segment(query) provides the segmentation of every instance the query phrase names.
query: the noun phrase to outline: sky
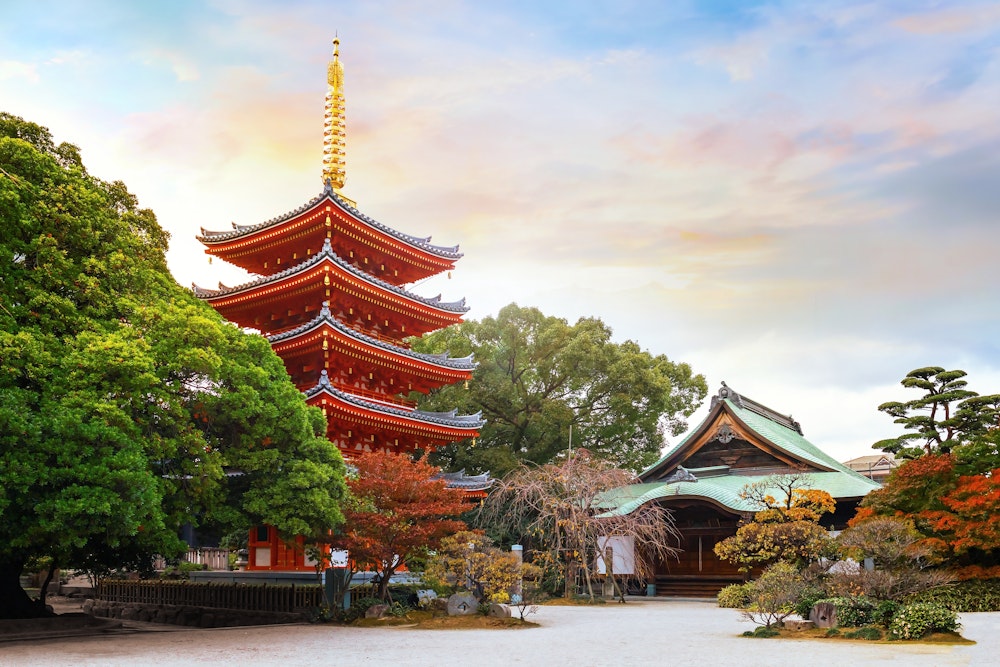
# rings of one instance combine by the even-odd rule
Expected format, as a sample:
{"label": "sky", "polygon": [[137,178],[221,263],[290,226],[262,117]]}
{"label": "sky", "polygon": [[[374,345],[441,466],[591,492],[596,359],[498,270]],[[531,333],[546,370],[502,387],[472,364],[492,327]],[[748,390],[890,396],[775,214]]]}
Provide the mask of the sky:
{"label": "sky", "polygon": [[148,1],[0,0],[0,109],[46,126],[57,140],[77,144],[92,175],[124,182],[172,235],[168,266],[182,285],[240,282],[239,270],[209,261],[195,234],[270,220],[320,194],[326,64],[338,35],[347,102],[347,179],[344,191],[366,214],[402,232],[461,247],[465,255],[454,272],[411,287],[420,295],[467,299],[472,320],[487,317],[512,301],[566,319],[599,316],[616,334],[704,373],[713,394],[721,383],[801,422],[806,438],[841,460],[873,453],[871,442],[900,433],[878,404],[919,396],[898,383],[913,368],[932,365],[967,370],[971,390],[1000,393],[1000,4],[990,2],[519,1],[152,0]]}

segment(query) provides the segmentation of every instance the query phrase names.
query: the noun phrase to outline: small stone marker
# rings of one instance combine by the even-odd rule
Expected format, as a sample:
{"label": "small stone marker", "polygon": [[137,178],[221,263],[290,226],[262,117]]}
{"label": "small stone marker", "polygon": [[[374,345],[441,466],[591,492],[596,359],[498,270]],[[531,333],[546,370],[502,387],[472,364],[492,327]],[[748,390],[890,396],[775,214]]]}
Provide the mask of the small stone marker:
{"label": "small stone marker", "polygon": [[466,593],[456,593],[448,598],[447,611],[450,616],[466,616],[478,613],[478,601],[473,595]]}
{"label": "small stone marker", "polygon": [[416,592],[418,600],[418,605],[422,608],[428,608],[437,597],[436,592],[432,589],[427,589],[425,590],[417,590]]}
{"label": "small stone marker", "polygon": [[389,606],[390,605],[384,604],[375,604],[368,608],[365,613],[365,618],[381,618],[385,613]]}
{"label": "small stone marker", "polygon": [[491,603],[489,609],[488,616],[495,618],[511,618],[511,612],[508,605],[496,603]]}
{"label": "small stone marker", "polygon": [[812,609],[810,613],[809,620],[813,622],[817,628],[829,628],[837,626],[836,609],[834,603],[817,603]]}
{"label": "small stone marker", "polygon": [[782,624],[783,628],[796,631],[801,631],[811,629],[815,627],[814,621],[806,620],[785,620]]}

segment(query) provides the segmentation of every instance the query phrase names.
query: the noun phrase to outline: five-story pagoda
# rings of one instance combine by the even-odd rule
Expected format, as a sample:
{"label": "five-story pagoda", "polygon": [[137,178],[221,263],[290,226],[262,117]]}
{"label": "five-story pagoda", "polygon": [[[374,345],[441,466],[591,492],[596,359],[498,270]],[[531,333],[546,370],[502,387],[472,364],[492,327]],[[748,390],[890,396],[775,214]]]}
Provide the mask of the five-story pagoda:
{"label": "five-story pagoda", "polygon": [[462,255],[456,247],[444,247],[394,230],[361,213],[340,191],[345,181],[343,69],[339,59],[339,41],[335,39],[333,59],[329,64],[323,170],[324,191],[298,209],[262,223],[214,233],[203,229],[198,239],[207,246],[206,253],[241,267],[257,277],[242,285],[211,290],[194,286],[194,292],[232,322],[265,334],[309,404],[321,407],[327,417],[328,436],[347,457],[376,449],[404,452],[418,448],[428,450],[477,435],[482,423],[481,416],[419,411],[405,396],[469,379],[475,366],[473,359],[414,353],[405,340],[460,322],[467,309],[463,300],[451,302],[416,295],[405,286],[451,269]]}

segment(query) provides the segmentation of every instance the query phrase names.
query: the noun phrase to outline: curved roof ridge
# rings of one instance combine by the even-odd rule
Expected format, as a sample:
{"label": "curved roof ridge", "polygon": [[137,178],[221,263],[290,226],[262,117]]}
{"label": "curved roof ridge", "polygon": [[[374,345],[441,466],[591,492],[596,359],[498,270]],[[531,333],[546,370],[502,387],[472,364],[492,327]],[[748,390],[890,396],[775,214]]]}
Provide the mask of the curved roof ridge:
{"label": "curved roof ridge", "polygon": [[378,230],[413,246],[448,259],[457,259],[463,256],[459,249],[459,245],[451,246],[440,246],[430,243],[432,237],[416,237],[394,229],[364,214],[337,194],[330,184],[326,184],[322,192],[304,204],[290,211],[260,223],[249,225],[238,225],[234,221],[232,230],[212,231],[201,227],[201,234],[196,237],[201,242],[216,242],[228,240],[284,222],[312,208],[327,198],[366,224]]}
{"label": "curved roof ridge", "polygon": [[688,442],[693,438],[714,419],[717,410],[728,409],[749,428],[778,448],[791,456],[829,470],[864,477],[836,460],[804,437],[801,426],[789,415],[784,415],[760,403],[738,393],[724,383],[716,396],[712,396],[709,413],[698,425],[688,431],[678,443],[670,448],[655,462],[639,473],[640,478],[655,471],[685,448]]}
{"label": "curved roof ridge", "polygon": [[261,276],[251,281],[227,289],[210,290],[194,286],[196,296],[205,298],[235,293],[254,287],[279,281],[297,272],[318,264],[325,259],[329,259],[355,276],[384,289],[414,301],[443,310],[463,313],[469,311],[464,298],[454,302],[442,302],[439,296],[435,299],[420,296],[402,288],[391,284],[348,263],[333,251],[328,237],[324,242],[322,250],[306,260],[277,273],[266,276]]}
{"label": "curved roof ridge", "polygon": [[433,238],[429,236],[423,238],[412,236],[389,227],[365,214],[341,197],[328,185],[324,193],[327,194],[343,208],[371,226],[386,232],[418,247],[443,255],[452,255],[456,258],[463,256],[459,251],[459,245],[450,246],[440,246],[429,243]]}
{"label": "curved roof ridge", "polygon": [[287,331],[271,335],[266,337],[271,344],[297,336],[306,332],[325,322],[342,332],[364,343],[394,352],[399,354],[431,363],[461,370],[474,370],[478,365],[473,360],[473,355],[459,358],[452,358],[446,354],[433,354],[421,353],[374,337],[357,330],[345,324],[333,316],[329,308],[329,301],[324,301],[320,314],[308,322]]}
{"label": "curved roof ridge", "polygon": [[452,410],[450,416],[444,417],[445,413],[436,413],[417,410],[409,410],[392,406],[361,398],[348,392],[335,388],[329,380],[328,374],[325,369],[321,373],[320,381],[313,387],[303,392],[308,399],[323,391],[325,391],[347,402],[364,408],[391,415],[418,420],[426,423],[437,424],[459,428],[465,428],[478,429],[485,424],[481,411],[471,415],[458,415]]}
{"label": "curved roof ridge", "polygon": [[218,231],[206,230],[202,227],[202,234],[196,237],[201,241],[212,240],[227,240],[250,232],[259,230],[287,220],[299,214],[308,210],[326,198],[325,188],[318,196],[314,197],[304,204],[286,213],[274,217],[263,222],[250,225],[238,225],[233,222],[234,230]]}

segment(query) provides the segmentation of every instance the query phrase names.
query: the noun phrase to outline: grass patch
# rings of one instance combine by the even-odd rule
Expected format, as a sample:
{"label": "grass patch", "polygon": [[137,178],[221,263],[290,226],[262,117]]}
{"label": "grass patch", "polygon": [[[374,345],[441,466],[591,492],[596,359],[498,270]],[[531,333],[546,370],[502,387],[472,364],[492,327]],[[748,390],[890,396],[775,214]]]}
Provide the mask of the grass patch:
{"label": "grass patch", "polygon": [[358,619],[349,625],[356,627],[402,627],[433,630],[438,629],[514,629],[538,627],[536,623],[522,621],[518,618],[495,618],[477,614],[466,616],[450,616],[437,612],[422,610],[409,611],[404,617],[362,618]]}
{"label": "grass patch", "polygon": [[[844,630],[836,628],[813,628],[805,630],[773,629],[777,637],[785,639],[812,639],[826,641],[836,641],[851,642],[864,641],[888,644],[924,644],[947,645],[973,645],[977,642],[965,638],[957,633],[932,633],[919,639],[907,640],[891,639],[879,628],[867,626],[862,628]],[[761,636],[746,631],[740,636]],[[756,630],[764,630],[763,625]]]}

